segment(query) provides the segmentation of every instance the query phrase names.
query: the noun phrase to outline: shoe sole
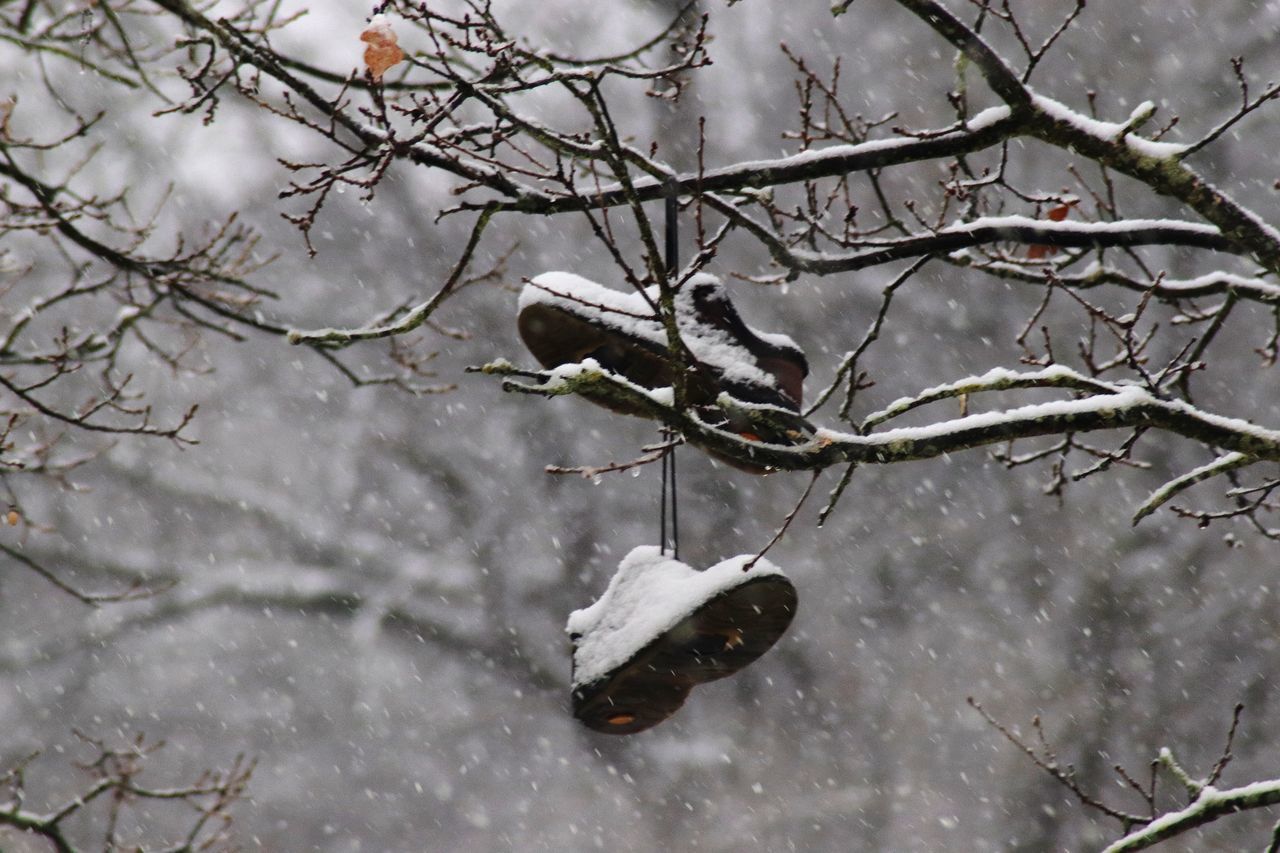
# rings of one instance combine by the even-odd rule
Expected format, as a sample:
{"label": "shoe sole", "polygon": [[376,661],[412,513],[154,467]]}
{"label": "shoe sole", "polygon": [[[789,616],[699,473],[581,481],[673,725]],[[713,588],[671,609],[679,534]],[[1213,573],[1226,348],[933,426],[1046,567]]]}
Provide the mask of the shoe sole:
{"label": "shoe sole", "polygon": [[612,734],[633,734],[650,728],[675,714],[695,686],[732,675],[758,659],[780,639],[795,616],[798,600],[794,585],[782,575],[769,575],[751,579],[714,597],[642,649],[611,674],[572,691],[573,716],[594,731]]}

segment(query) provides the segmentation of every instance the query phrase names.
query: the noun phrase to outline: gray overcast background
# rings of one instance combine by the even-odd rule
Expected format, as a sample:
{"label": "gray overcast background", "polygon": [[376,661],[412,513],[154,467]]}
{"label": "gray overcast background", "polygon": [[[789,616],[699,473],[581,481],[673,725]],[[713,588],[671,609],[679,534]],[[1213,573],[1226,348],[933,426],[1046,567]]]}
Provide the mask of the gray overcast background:
{"label": "gray overcast background", "polygon": [[[1148,443],[1152,471],[1122,470],[1072,486],[1063,505],[1041,493],[1043,470],[1006,471],[982,452],[860,473],[826,528],[813,526],[825,485],[772,556],[800,589],[800,615],[779,647],[735,678],[699,689],[674,719],[643,735],[613,739],[583,730],[568,714],[567,613],[594,600],[627,550],[656,540],[657,469],[588,481],[544,475],[542,466],[628,459],[655,429],[573,400],[514,397],[460,368],[500,356],[530,364],[514,332],[515,284],[549,268],[609,278],[610,263],[577,221],[509,218],[492,231],[494,252],[517,243],[505,285],[478,285],[450,303],[439,321],[471,333],[467,342],[438,337],[440,378],[460,388],[438,398],[351,387],[318,359],[273,340],[206,341],[211,375],[175,378],[153,369],[140,376],[162,400],[201,402],[195,449],[124,440],[78,476],[86,492],[42,491],[28,505],[53,531],[34,535],[28,547],[91,586],[119,567],[182,579],[165,597],[90,614],[29,573],[6,566],[0,581],[0,767],[43,745],[73,745],[72,727],[105,734],[144,731],[171,744],[154,762],[160,780],[253,753],[261,764],[237,820],[242,843],[270,850],[1074,850],[1100,846],[1119,828],[1086,812],[966,707],[967,695],[1024,731],[1035,713],[1081,776],[1135,810],[1109,771],[1119,761],[1138,774],[1165,744],[1202,773],[1217,757],[1233,703],[1248,703],[1228,784],[1279,776],[1280,551],[1241,532],[1239,548],[1164,512],[1131,529],[1130,511],[1165,476],[1205,461],[1186,445]],[[432,219],[446,199],[439,179],[398,166],[371,205],[336,198],[315,229],[320,256],[310,261],[275,197],[288,178],[274,160],[332,156],[296,129],[229,101],[210,129],[193,119],[151,119],[142,103],[116,103],[108,184],[132,183],[145,195],[174,180],[173,225],[191,228],[239,207],[283,256],[257,279],[285,297],[275,311],[302,327],[361,322],[399,300],[429,294],[452,262],[459,232]],[[714,60],[673,117],[661,103],[620,91],[618,113],[642,142],[666,124],[676,160],[698,114],[707,115],[709,165],[783,153],[797,103],[780,40],[824,68],[840,54],[850,106],[869,117],[897,109],[905,126],[944,125],[953,56],[931,32],[884,0],[862,0],[834,23],[825,3],[711,3]],[[1279,77],[1276,2],[1094,2],[1034,85],[1078,108],[1091,88],[1110,119],[1149,98],[1182,117],[1183,140],[1210,128],[1236,98],[1227,57],[1244,53],[1257,80]],[[1040,297],[937,265],[906,288],[868,365],[878,384],[861,403],[869,409],[915,390],[1018,361],[1014,336]],[[696,566],[762,547],[805,486],[806,475],[749,476],[685,449],[681,456],[682,554]],[[812,395],[862,333],[891,269],[763,288],[732,285],[749,323],[793,336],[810,354]],[[512,27],[561,51],[603,52],[654,32],[671,12],[664,4],[548,0],[499,5]],[[1256,366],[1266,316],[1240,310],[1238,351],[1201,382],[1210,408],[1280,423],[1276,374]],[[1273,213],[1277,112],[1254,117],[1199,165],[1244,202]],[[342,69],[357,62],[363,5],[316,1],[316,14],[279,38],[280,46]],[[1163,849],[1261,849],[1276,815],[1253,812]],[[52,749],[29,770],[33,795],[68,791],[67,762]],[[1021,178],[1053,191],[1071,182],[1060,161],[1028,152]],[[746,243],[728,246],[715,271],[761,274],[767,258]],[[889,178],[893,193],[930,199],[938,177],[925,169]],[[1205,271],[1172,251],[1152,262],[1183,277]],[[0,79],[33,83],[12,52],[0,54]],[[1079,318],[1065,311],[1048,319],[1070,341]],[[1171,212],[1141,197],[1130,214]]]}

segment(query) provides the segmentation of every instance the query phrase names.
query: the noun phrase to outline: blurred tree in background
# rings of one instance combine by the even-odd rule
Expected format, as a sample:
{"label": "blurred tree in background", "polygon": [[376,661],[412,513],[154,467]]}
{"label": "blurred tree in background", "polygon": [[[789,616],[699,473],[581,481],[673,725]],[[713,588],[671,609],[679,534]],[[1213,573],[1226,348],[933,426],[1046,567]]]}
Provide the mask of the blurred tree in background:
{"label": "blurred tree in background", "polygon": [[[375,8],[248,2],[10,0],[0,3],[0,541],[0,763],[8,772],[0,838],[35,848],[262,846],[268,849],[585,848],[943,849],[1140,849],[1163,840],[1227,850],[1280,844],[1265,807],[1280,800],[1280,776],[1280,756],[1264,734],[1275,717],[1280,409],[1274,377],[1280,334],[1280,233],[1273,221],[1277,9],[1246,2],[1098,8],[1079,2],[872,0],[792,9],[767,4],[383,3]],[[794,509],[799,513],[771,557],[787,567],[802,595],[794,630],[773,653],[649,734],[602,740],[567,717],[564,616],[598,595],[621,555],[656,536],[657,466],[628,465],[659,438],[654,424],[587,407],[573,393],[617,397],[702,448],[777,473],[761,478],[682,450],[683,553],[695,566],[764,547]],[[787,447],[720,430],[680,398],[651,398],[601,369],[549,375],[524,357],[513,324],[518,283],[555,268],[627,289],[657,287],[656,315],[672,332],[674,293],[698,271],[727,279],[749,323],[796,337],[809,354],[808,433]],[[684,264],[667,269],[661,216],[667,199],[678,201]],[[796,506],[807,484],[828,470],[824,507]],[[673,334],[668,359],[689,366]]]}

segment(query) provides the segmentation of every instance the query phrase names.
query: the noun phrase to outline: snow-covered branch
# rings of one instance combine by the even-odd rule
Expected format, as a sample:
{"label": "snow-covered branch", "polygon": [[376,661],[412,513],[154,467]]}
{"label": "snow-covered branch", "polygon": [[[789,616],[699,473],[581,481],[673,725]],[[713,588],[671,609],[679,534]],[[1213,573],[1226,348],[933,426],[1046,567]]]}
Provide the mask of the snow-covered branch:
{"label": "snow-covered branch", "polygon": [[[959,451],[1035,437],[1119,429],[1156,429],[1236,453],[1229,468],[1214,469],[1214,474],[1262,461],[1280,461],[1280,431],[1203,411],[1183,401],[1160,399],[1140,386],[1103,383],[1060,366],[1023,374],[1003,369],[923,391],[866,418],[868,429],[929,402],[977,392],[1032,388],[1069,388],[1089,396],[968,415],[918,427],[904,427],[860,435],[819,428],[809,442],[790,447],[761,443],[709,425],[695,413],[674,408],[669,389],[646,389],[589,361],[536,375],[515,369],[507,362],[494,362],[480,370],[495,376],[535,376],[535,382],[504,381],[505,390],[548,396],[579,394],[595,400],[610,400],[623,411],[637,411],[680,430],[690,442],[746,464],[784,470],[818,470],[841,463],[886,464],[934,458]],[[749,418],[758,414],[723,397],[720,403]]]}
{"label": "snow-covered branch", "polygon": [[1257,782],[1235,788],[1220,790],[1212,786],[1205,786],[1188,806],[1180,810],[1166,813],[1140,829],[1131,832],[1105,848],[1103,853],[1128,853],[1146,849],[1227,815],[1280,803],[1280,779]]}
{"label": "snow-covered branch", "polygon": [[[1123,836],[1105,848],[1102,853],[1127,853],[1148,848],[1229,814],[1272,805],[1280,802],[1280,779],[1266,780],[1225,790],[1216,787],[1233,755],[1233,747],[1245,707],[1242,703],[1235,706],[1223,749],[1208,775],[1201,779],[1193,778],[1167,747],[1160,750],[1157,759],[1151,763],[1151,774],[1145,783],[1137,780],[1118,763],[1113,768],[1124,786],[1140,796],[1146,805],[1148,813],[1144,815],[1110,805],[1105,798],[1083,787],[1073,764],[1063,762],[1047,737],[1040,717],[1033,718],[1034,742],[994,718],[978,701],[971,697],[967,701],[990,726],[1016,747],[1042,771],[1073,795],[1084,807],[1121,822]],[[1159,814],[1157,804],[1157,771],[1164,771],[1181,787],[1190,801],[1185,808]]]}
{"label": "snow-covered branch", "polygon": [[1254,257],[1270,271],[1280,274],[1280,231],[1204,179],[1181,160],[1187,147],[1155,142],[1129,132],[1149,111],[1145,104],[1123,123],[1102,122],[1075,110],[1053,98],[1036,93],[1024,83],[984,39],[935,0],[898,0],[899,4],[908,9],[974,62],[992,89],[1010,106],[1013,115],[1025,119],[1029,134],[1053,146],[1066,149],[1141,181],[1158,194],[1174,197],[1221,230],[1223,236]]}
{"label": "snow-covered branch", "polygon": [[985,217],[949,225],[928,233],[908,234],[896,239],[858,241],[857,251],[846,253],[818,252],[790,247],[767,226],[756,221],[726,202],[713,199],[712,206],[757,238],[768,248],[774,261],[794,274],[828,275],[880,266],[905,259],[947,254],[977,246],[1005,243],[1018,243],[1031,246],[1100,249],[1115,247],[1178,245],[1231,253],[1243,252],[1242,248],[1221,235],[1217,228],[1197,223],[1174,220],[1125,220],[1113,222],[1066,222],[1042,221],[1019,215]]}
{"label": "snow-covered branch", "polygon": [[1244,453],[1233,452],[1224,455],[1205,465],[1184,474],[1166,483],[1150,495],[1135,511],[1133,520],[1136,524],[1180,493],[1205,480],[1253,464],[1255,460]]}
{"label": "snow-covered branch", "polygon": [[[746,190],[757,190],[913,163],[943,160],[983,150],[999,144],[1017,133],[1019,125],[1006,108],[994,108],[959,126],[935,131],[923,131],[914,136],[829,146],[779,158],[745,161],[708,169],[701,173],[673,173],[664,180],[644,176],[634,182],[634,197],[641,202],[659,200],[674,189],[680,195],[694,196],[706,193],[731,193]],[[602,186],[582,185],[566,196],[542,199],[529,197],[513,201],[501,201],[493,204],[494,210],[545,214],[576,211],[585,206],[604,208],[624,205],[629,201],[622,187],[615,183]]]}
{"label": "snow-covered branch", "polygon": [[[1111,285],[1136,293],[1150,293],[1155,298],[1171,303],[1198,298],[1235,296],[1242,299],[1272,306],[1280,305],[1280,285],[1255,276],[1245,276],[1223,271],[1217,271],[1187,279],[1162,278],[1144,281],[1115,267],[1092,263],[1083,273],[1055,273],[1056,283],[1080,291]],[[980,258],[964,251],[951,254],[946,260],[958,266],[974,268],[994,277],[1043,287],[1046,279],[1045,270],[1000,260]]]}

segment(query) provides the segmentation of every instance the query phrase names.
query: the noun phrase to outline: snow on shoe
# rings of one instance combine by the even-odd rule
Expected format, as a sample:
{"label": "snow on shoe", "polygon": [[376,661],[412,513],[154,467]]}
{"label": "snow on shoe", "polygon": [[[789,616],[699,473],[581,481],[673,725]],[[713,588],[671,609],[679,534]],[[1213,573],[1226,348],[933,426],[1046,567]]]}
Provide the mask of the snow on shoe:
{"label": "snow on shoe", "polygon": [[747,573],[742,570],[752,555],[736,556],[700,572],[651,546],[640,546],[627,554],[603,595],[592,605],[571,614],[566,627],[573,641],[573,715],[588,727],[604,733],[631,734],[651,727],[676,713],[694,686],[731,675],[763,655],[784,634],[796,611],[796,589],[777,567],[762,558]]}
{"label": "snow on shoe", "polygon": [[[693,277],[676,292],[677,328],[694,361],[688,387],[690,401],[709,424],[761,442],[791,445],[807,440],[813,429],[799,414],[808,367],[803,351],[787,336],[756,331],[742,321],[720,280],[704,273]],[[649,390],[673,384],[666,332],[649,303],[658,301],[658,288],[650,287],[645,294],[617,291],[568,272],[548,272],[535,278],[521,290],[517,327],[526,346],[544,367],[552,368],[593,359],[603,368]],[[721,392],[746,405],[770,407],[773,424],[763,424],[741,412],[726,412],[715,405]],[[625,414],[644,415],[644,411],[612,398],[588,396],[594,402]],[[732,459],[724,459],[735,466],[758,473],[766,470]]]}

